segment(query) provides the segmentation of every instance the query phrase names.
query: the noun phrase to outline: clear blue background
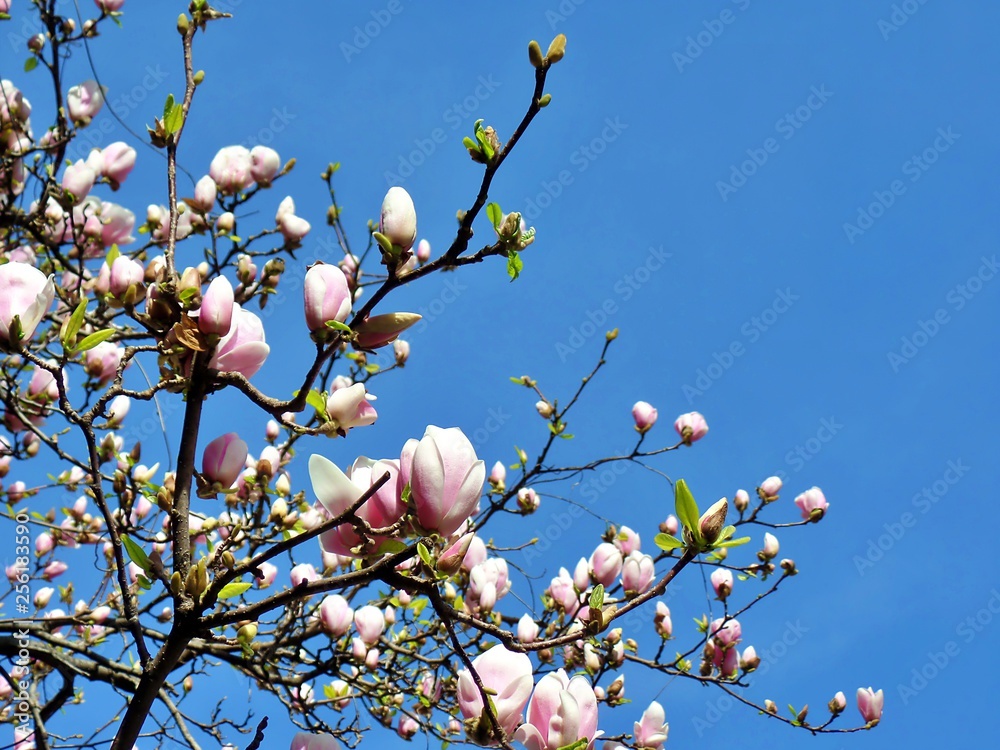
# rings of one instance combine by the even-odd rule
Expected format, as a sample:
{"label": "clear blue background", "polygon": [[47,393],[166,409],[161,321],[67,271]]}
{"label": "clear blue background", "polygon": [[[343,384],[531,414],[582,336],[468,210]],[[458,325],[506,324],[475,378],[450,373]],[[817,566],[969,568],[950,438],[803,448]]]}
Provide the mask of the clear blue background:
{"label": "clear blue background", "polygon": [[[998,289],[997,252],[996,4],[939,0],[823,5],[747,0],[655,5],[584,2],[449,4],[228,3],[235,17],[198,36],[194,64],[207,71],[185,133],[180,160],[196,179],[222,145],[264,142],[299,162],[294,174],[257,201],[263,227],[286,192],[314,226],[288,279],[329,249],[333,234],[323,221],[327,200],[317,176],[329,160],[343,162],[335,185],[357,248],[389,185],[402,183],[415,199],[421,235],[441,252],[453,237],[455,211],[470,207],[481,178],[459,142],[481,116],[506,140],[524,112],[534,82],[524,47],[566,33],[568,55],[549,75],[551,100],[502,169],[490,197],[508,210],[529,210],[539,238],[524,254],[525,274],[511,285],[500,261],[431,277],[392,295],[380,309],[424,312],[406,370],[372,383],[381,419],[345,441],[311,440],[309,447],[344,465],[359,454],[392,456],[427,424],[462,426],[486,461],[512,462],[514,442],[534,451],[545,436],[530,393],[512,386],[507,376],[530,374],[548,396],[565,399],[593,364],[605,329],[621,328],[611,358],[568,426],[577,437],[552,459],[568,463],[631,448],[634,438],[629,410],[639,398],[658,406],[661,419],[648,441],[671,445],[673,416],[696,408],[706,415],[712,431],[694,447],[648,462],[673,478],[684,476],[704,504],[782,472],[787,484],[771,520],[795,521],[794,495],[819,484],[831,505],[821,525],[781,534],[782,555],[794,556],[802,575],[743,619],[745,643],[772,654],[768,671],[754,680],[749,697],[810,706],[814,724],[837,689],[849,695],[845,726],[858,721],[853,692],[861,685],[885,689],[885,719],[875,733],[815,738],[729,705],[717,690],[630,672],[626,689],[634,704],[601,713],[600,727],[610,734],[626,731],[655,694],[671,722],[669,747],[738,742],[745,748],[872,748],[950,744],[960,724],[963,742],[989,746],[997,680],[993,655],[1000,644],[1000,590],[989,522],[995,495]],[[186,4],[126,3],[123,31],[108,25],[91,51],[109,97],[143,98],[123,108],[126,125],[139,133],[183,82],[174,18]],[[576,486],[558,492],[588,509],[542,559],[508,558],[536,578],[533,596],[520,578],[504,607],[518,616],[558,570],[589,554],[608,520],[638,529],[649,552],[656,525],[672,508],[664,478],[633,466],[591,502]],[[310,352],[297,287],[267,320],[271,358],[254,382],[274,395],[288,395]],[[688,570],[670,601],[681,649],[693,643],[692,618],[718,611],[699,570]],[[546,494],[537,515],[492,531],[501,546],[554,537],[566,502]],[[141,218],[146,204],[167,199],[162,160],[140,146],[140,164],[121,195]],[[259,452],[264,419],[234,399],[215,399],[206,436],[238,427]],[[40,70],[25,76],[16,34],[3,43],[3,75],[23,83],[39,114],[46,111]],[[283,747],[293,729],[272,709],[268,746]],[[105,112],[102,144],[130,136]],[[74,56],[70,82],[91,77],[84,55]],[[930,659],[952,640],[958,652],[939,670]],[[958,287],[980,272],[992,278],[971,286],[960,310]],[[845,230],[862,212],[879,215],[858,234]],[[471,246],[490,243],[492,232],[483,219]],[[734,602],[746,602],[759,588],[737,583]],[[897,181],[891,207],[869,207]],[[148,66],[160,66],[162,81],[143,88]],[[945,481],[950,461],[967,467],[952,485]],[[246,686],[220,682],[241,706]],[[779,314],[767,312],[782,294],[795,300]],[[293,487],[307,488],[305,467],[293,468]],[[652,273],[650,247],[670,256]],[[634,635],[645,645],[654,639],[649,623]],[[941,309],[934,336],[918,333]],[[915,499],[938,481],[935,503]]]}

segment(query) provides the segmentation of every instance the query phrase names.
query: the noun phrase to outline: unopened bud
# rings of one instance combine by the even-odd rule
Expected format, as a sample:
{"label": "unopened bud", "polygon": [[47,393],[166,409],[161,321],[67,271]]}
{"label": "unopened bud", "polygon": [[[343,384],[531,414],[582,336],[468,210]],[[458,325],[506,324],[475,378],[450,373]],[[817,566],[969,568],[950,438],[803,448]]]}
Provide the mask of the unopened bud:
{"label": "unopened bud", "polygon": [[542,68],[544,65],[544,58],[539,43],[534,40],[530,40],[528,47],[528,54],[530,63],[536,68]]}
{"label": "unopened bud", "polygon": [[784,574],[790,576],[792,575],[796,575],[798,572],[792,559],[784,558],[786,559],[781,560],[780,565],[781,569],[786,573]]}
{"label": "unopened bud", "polygon": [[718,538],[725,525],[725,521],[728,510],[728,502],[726,498],[722,498],[711,506],[699,519],[699,529],[702,536],[708,544],[714,543]]}
{"label": "unopened bud", "polygon": [[767,713],[774,715],[778,714],[778,710],[776,704],[772,700],[766,699],[764,703],[765,709]]}
{"label": "unopened bud", "polygon": [[564,56],[567,39],[564,34],[558,34],[551,42],[545,57],[550,64],[554,64],[560,61]]}

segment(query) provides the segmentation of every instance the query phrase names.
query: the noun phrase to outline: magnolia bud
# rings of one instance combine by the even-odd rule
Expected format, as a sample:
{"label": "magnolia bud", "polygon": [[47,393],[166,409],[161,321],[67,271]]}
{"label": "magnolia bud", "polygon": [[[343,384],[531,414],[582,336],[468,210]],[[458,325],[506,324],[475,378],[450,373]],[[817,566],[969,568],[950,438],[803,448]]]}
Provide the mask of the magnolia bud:
{"label": "magnolia bud", "polygon": [[551,42],[545,57],[550,64],[554,64],[558,62],[564,57],[566,44],[567,40],[565,34],[559,34]]}
{"label": "magnolia bud", "polygon": [[835,716],[844,711],[846,707],[846,696],[842,691],[836,693],[834,697],[828,702],[828,707],[831,713]]}
{"label": "magnolia bud", "polygon": [[714,504],[703,514],[699,520],[699,529],[702,536],[708,544],[714,543],[718,538],[725,525],[725,521],[728,510],[728,502],[726,498],[722,498]]}
{"label": "magnolia bud", "polygon": [[741,489],[736,492],[734,499],[734,506],[738,512],[742,514],[748,507],[749,503],[749,495],[745,490]]}
{"label": "magnolia bud", "polygon": [[540,46],[538,42],[534,40],[530,40],[528,47],[528,54],[530,63],[536,68],[542,68],[544,65],[544,60]]}

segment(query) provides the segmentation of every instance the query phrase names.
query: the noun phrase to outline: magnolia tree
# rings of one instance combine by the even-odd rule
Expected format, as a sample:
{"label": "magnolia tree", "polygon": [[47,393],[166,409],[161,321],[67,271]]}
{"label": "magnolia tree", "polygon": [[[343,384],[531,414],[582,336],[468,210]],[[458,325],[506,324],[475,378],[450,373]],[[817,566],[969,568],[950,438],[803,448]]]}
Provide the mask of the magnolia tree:
{"label": "magnolia tree", "polygon": [[[332,202],[325,218],[337,233],[344,257],[331,265],[295,255],[312,227],[288,196],[270,222],[250,210],[277,191],[294,164],[268,147],[221,146],[189,197],[178,194],[177,156],[204,72],[195,67],[198,35],[228,15],[197,0],[177,19],[185,86],[148,128],[149,143],[165,153],[166,195],[129,196],[127,180],[138,155],[134,145],[118,141],[71,162],[68,148],[101,110],[108,93],[94,80],[65,80],[65,62],[122,20],[124,0],[97,0],[93,18],[81,24],[57,14],[55,0],[0,0],[5,19],[33,13],[41,31],[27,40],[27,69],[47,74],[55,104],[55,121],[39,124],[15,77],[0,84],[0,319],[3,481],[7,591],[0,601],[0,720],[11,729],[16,749],[82,747],[261,747],[276,722],[297,727],[293,749],[355,746],[378,726],[440,742],[530,748],[659,748],[667,741],[669,713],[659,703],[628,705],[625,671],[643,671],[712,686],[769,718],[815,734],[873,728],[881,719],[883,691],[856,690],[861,721],[843,727],[848,698],[836,690],[822,710],[754,703],[743,694],[761,660],[739,618],[798,573],[792,559],[781,559],[777,532],[821,522],[829,503],[815,486],[782,504],[778,477],[700,507],[682,479],[673,482],[675,511],[655,529],[611,528],[580,550],[561,549],[564,564],[537,602],[509,595],[519,581],[501,552],[536,543],[527,534],[494,540],[490,523],[502,515],[528,517],[540,506],[540,487],[692,446],[709,431],[701,413],[681,414],[667,436],[652,405],[638,401],[631,413],[637,435],[632,451],[565,466],[558,459],[570,413],[603,364],[618,332],[612,330],[578,390],[556,400],[528,376],[514,380],[529,391],[548,430],[533,456],[521,448],[488,469],[461,426],[421,426],[409,441],[339,467],[323,447],[377,422],[370,382],[392,371],[401,376],[411,348],[402,337],[420,316],[392,309],[393,291],[434,274],[484,262],[504,263],[513,280],[536,231],[489,199],[493,180],[537,115],[550,103],[547,77],[564,55],[566,38],[528,45],[526,112],[507,140],[480,120],[463,143],[483,180],[449,247],[438,253],[418,237],[415,203],[402,187],[389,189],[363,250],[354,253],[332,188],[336,163],[322,173]],[[288,365],[286,393],[266,395],[252,381],[270,353],[259,311],[293,263],[303,270],[304,324],[316,348],[298,372]],[[288,709],[263,721],[188,692],[222,670],[233,670]],[[129,418],[170,404],[183,413],[176,456],[165,465],[144,466]],[[697,626],[676,629],[664,596],[676,578],[706,565],[723,615],[681,612]],[[231,390],[260,418],[258,435],[222,434],[202,419],[205,403]],[[628,734],[601,731],[616,711],[635,723]],[[474,225],[488,240],[472,246]],[[134,213],[151,198],[143,221]],[[371,361],[391,351],[386,367]]]}

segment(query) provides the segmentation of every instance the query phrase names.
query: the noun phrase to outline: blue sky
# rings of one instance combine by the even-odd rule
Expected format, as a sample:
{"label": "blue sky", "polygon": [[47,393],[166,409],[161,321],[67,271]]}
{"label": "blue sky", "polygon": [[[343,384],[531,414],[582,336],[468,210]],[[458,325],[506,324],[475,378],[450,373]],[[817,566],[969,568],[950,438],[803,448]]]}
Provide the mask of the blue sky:
{"label": "blue sky", "polygon": [[[356,247],[390,183],[406,186],[418,209],[419,233],[441,251],[453,238],[455,211],[471,206],[481,175],[459,143],[480,116],[505,140],[521,117],[533,83],[526,41],[567,34],[567,55],[548,76],[552,104],[540,114],[494,183],[492,200],[526,212],[539,237],[524,254],[524,276],[511,285],[500,262],[430,277],[389,297],[383,309],[423,312],[405,373],[373,383],[381,420],[344,441],[313,440],[309,446],[344,465],[360,454],[390,456],[428,424],[462,426],[488,464],[512,459],[512,444],[536,448],[545,435],[530,396],[507,378],[530,373],[548,396],[566,398],[596,359],[605,329],[621,329],[608,363],[569,425],[577,438],[561,447],[566,462],[628,449],[634,440],[629,409],[640,398],[659,408],[661,420],[647,440],[671,444],[673,416],[697,408],[712,428],[700,444],[649,462],[670,477],[685,477],[703,504],[781,472],[787,483],[771,519],[795,520],[792,497],[815,484],[824,490],[831,509],[820,525],[781,535],[782,554],[794,557],[802,574],[743,620],[745,642],[776,655],[747,695],[811,707],[814,720],[837,689],[849,694],[848,723],[857,720],[852,693],[863,684],[886,690],[885,718],[876,732],[815,738],[719,702],[720,692],[631,673],[626,688],[634,704],[601,714],[609,734],[628,730],[650,698],[658,694],[671,725],[670,746],[739,741],[747,749],[929,747],[954,740],[954,728],[940,716],[982,717],[992,709],[996,682],[989,657],[1000,644],[1000,582],[989,538],[981,540],[995,483],[998,277],[996,186],[988,165],[998,162],[993,39],[1000,9],[990,3],[931,0],[842,6],[742,0],[663,5],[510,2],[492,8],[394,1],[350,5],[229,3],[235,17],[196,39],[195,66],[206,69],[181,150],[182,163],[197,179],[222,145],[264,142],[299,162],[294,174],[258,203],[264,223],[287,192],[314,228],[301,253],[302,267],[332,247],[320,172],[329,160],[343,162],[335,185]],[[121,31],[109,26],[92,49],[97,70],[128,126],[139,133],[183,82],[174,19],[186,3],[130,4]],[[560,491],[600,517],[576,519],[559,551],[523,563],[540,591],[560,566],[590,554],[607,519],[638,529],[649,552],[656,525],[673,507],[661,476],[631,467],[590,502],[578,485]],[[275,395],[289,394],[288,370],[310,353],[298,295],[290,292],[267,321],[271,358],[254,382]],[[166,201],[162,162],[140,147],[140,164],[123,194],[140,217],[147,203]],[[536,516],[495,529],[497,543],[514,544],[549,533],[568,506],[546,495]],[[699,571],[688,571],[670,601],[678,635],[711,606]],[[261,436],[263,420],[224,397],[208,410],[219,426]],[[23,47],[3,41],[3,75],[22,81]],[[961,729],[968,744],[989,744],[987,724],[965,719]],[[99,144],[129,137],[105,112]],[[282,747],[290,729],[273,713],[274,747]],[[747,601],[757,588],[738,583],[734,601]],[[88,79],[86,59],[78,54],[69,69]],[[492,236],[484,220],[472,245]],[[48,106],[24,84],[38,112]]]}

